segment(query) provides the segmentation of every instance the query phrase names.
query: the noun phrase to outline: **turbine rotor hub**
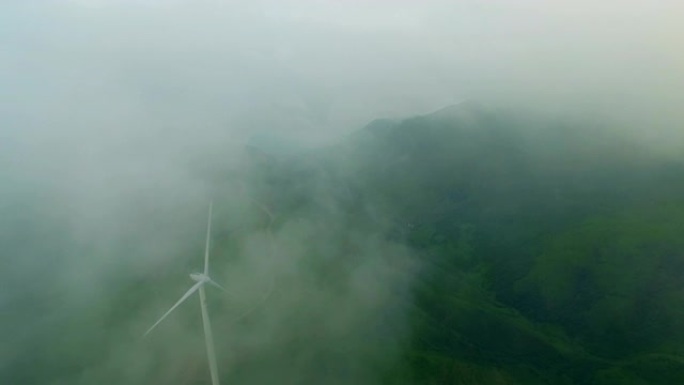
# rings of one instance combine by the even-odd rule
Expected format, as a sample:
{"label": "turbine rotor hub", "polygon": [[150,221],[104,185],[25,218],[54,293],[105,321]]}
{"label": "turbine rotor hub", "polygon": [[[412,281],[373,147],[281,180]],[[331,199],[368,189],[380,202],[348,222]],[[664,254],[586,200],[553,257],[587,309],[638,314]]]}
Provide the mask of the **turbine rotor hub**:
{"label": "turbine rotor hub", "polygon": [[206,282],[210,281],[210,278],[206,275],[202,273],[191,273],[190,275],[191,279],[197,282]]}

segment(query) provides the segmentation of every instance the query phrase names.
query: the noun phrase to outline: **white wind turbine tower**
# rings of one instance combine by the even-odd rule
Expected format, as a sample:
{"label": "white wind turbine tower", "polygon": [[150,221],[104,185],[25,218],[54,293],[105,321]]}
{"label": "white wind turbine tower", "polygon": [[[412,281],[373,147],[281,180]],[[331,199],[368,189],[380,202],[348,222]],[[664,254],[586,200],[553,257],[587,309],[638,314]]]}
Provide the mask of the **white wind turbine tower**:
{"label": "white wind turbine tower", "polygon": [[207,310],[206,297],[204,286],[208,283],[224,291],[226,291],[223,287],[210,278],[209,273],[209,250],[211,230],[212,212],[212,203],[210,203],[207,227],[204,261],[204,269],[203,273],[191,273],[190,276],[192,280],[196,282],[163,316],[144,333],[145,337],[148,334],[160,323],[175,309],[195,292],[199,290],[202,318],[208,359],[211,377],[212,385],[219,385],[218,370],[209,315]]}

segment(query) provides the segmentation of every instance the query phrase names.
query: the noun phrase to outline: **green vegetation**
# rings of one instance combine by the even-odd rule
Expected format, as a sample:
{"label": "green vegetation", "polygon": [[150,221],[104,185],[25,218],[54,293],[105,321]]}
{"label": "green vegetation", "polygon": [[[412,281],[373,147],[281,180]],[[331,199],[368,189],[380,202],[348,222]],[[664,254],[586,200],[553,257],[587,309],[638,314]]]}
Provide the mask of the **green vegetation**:
{"label": "green vegetation", "polygon": [[365,200],[379,204],[395,226],[394,231],[413,248],[426,268],[414,290],[412,339],[399,372],[412,379],[409,383],[442,384],[670,384],[684,380],[684,200],[684,163],[656,159],[645,149],[599,127],[541,124],[464,106],[459,119],[443,120],[438,114],[396,122],[375,122],[340,150],[358,163],[349,172]]}

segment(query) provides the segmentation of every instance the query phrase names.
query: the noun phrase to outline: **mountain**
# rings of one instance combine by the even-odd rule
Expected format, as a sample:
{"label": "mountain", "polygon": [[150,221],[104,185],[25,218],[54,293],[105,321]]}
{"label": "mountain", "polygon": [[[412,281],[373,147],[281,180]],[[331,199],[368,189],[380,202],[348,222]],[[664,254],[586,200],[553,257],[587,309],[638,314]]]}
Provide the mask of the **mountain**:
{"label": "mountain", "polygon": [[316,154],[311,179],[325,178],[331,196],[340,201],[339,191],[353,191],[346,208],[372,204],[390,226],[386,236],[400,239],[417,252],[425,268],[414,290],[413,335],[399,379],[414,378],[409,383],[476,384],[668,384],[684,378],[684,277],[678,274],[684,266],[684,163],[661,160],[640,145],[591,122],[581,125],[510,115],[468,102],[402,121],[376,120],[337,146]]}

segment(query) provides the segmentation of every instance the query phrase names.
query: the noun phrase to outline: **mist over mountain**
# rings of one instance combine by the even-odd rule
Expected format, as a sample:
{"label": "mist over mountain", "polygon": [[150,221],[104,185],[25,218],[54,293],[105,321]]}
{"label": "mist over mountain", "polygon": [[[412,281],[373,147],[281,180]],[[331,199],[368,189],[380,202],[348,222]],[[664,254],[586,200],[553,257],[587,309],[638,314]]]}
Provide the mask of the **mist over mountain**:
{"label": "mist over mountain", "polygon": [[301,191],[302,183],[316,190],[326,185],[325,195],[343,203],[348,214],[363,215],[359,208],[373,201],[373,219],[382,218],[388,237],[409,246],[422,267],[412,288],[411,343],[404,349],[404,363],[393,381],[453,383],[593,383],[667,383],[681,377],[681,303],[676,294],[684,285],[677,273],[683,260],[679,233],[682,229],[681,198],[684,188],[684,162],[669,158],[596,122],[584,126],[495,110],[472,102],[401,121],[377,120],[336,146],[304,155],[281,158],[284,169],[302,176],[294,189],[278,188],[281,197]]}
{"label": "mist over mountain", "polygon": [[199,306],[195,297],[182,304],[147,337],[141,335],[194,283],[189,273],[202,271],[208,204],[213,201],[211,276],[229,292],[207,287],[207,306],[212,322],[221,381],[232,384],[525,384],[609,385],[679,384],[684,378],[683,236],[684,230],[684,77],[681,44],[684,3],[675,0],[577,1],[572,2],[441,0],[411,1],[207,0],[7,0],[0,4],[0,384],[209,384],[210,380]]}
{"label": "mist over mountain", "polygon": [[[211,305],[223,377],[233,382],[420,383],[426,381],[457,384],[478,383],[670,383],[684,371],[680,356],[684,343],[679,292],[684,283],[677,273],[683,262],[681,236],[684,163],[667,158],[597,123],[586,126],[490,108],[471,100],[404,120],[376,120],[335,144],[319,148],[285,150],[255,142],[226,156],[216,151],[177,163],[208,191],[217,209],[212,255],[215,274],[237,297],[212,293]],[[140,333],[183,287],[185,271],[200,267],[202,205],[167,201],[137,193],[137,204],[99,218],[99,228],[85,230],[86,240],[62,224],[70,209],[50,206],[58,197],[35,189],[33,194],[15,191],[13,203],[3,209],[4,248],[21,261],[4,268],[3,327],[14,332],[3,340],[3,383],[149,383],[184,377],[186,382],[199,381],[205,373],[198,316],[187,304],[153,336],[140,340]],[[126,228],[103,227],[101,222],[127,223]]]}
{"label": "mist over mountain", "polygon": [[[501,111],[470,101],[404,120],[376,120],[337,143],[320,149],[286,149],[256,141],[228,157],[215,151],[180,163],[210,192],[218,209],[213,256],[218,275],[240,298],[212,298],[223,376],[245,384],[288,378],[294,383],[326,381],[384,383],[435,381],[459,384],[472,377],[483,383],[540,383],[551,382],[611,384],[626,380],[666,384],[682,372],[679,355],[684,342],[679,292],[684,284],[676,273],[682,263],[681,220],[684,166],[597,124],[584,126]],[[58,197],[42,189],[7,194],[15,200],[3,209],[4,249],[21,260],[4,268],[3,326],[15,331],[3,340],[3,381],[64,383],[155,382],[185,374],[190,382],[204,373],[197,316],[186,307],[154,338],[139,340],[141,329],[183,283],[185,268],[199,266],[200,210],[142,195],[137,205],[102,218],[118,224],[129,218],[127,229],[100,227],[87,233],[100,239],[83,239],[62,224],[70,209],[50,206]],[[160,356],[162,349],[185,343],[189,348]],[[68,272],[59,266],[72,259],[82,260]],[[238,320],[235,314],[246,311],[250,317]]]}

